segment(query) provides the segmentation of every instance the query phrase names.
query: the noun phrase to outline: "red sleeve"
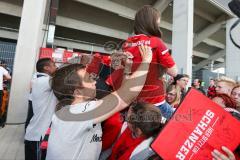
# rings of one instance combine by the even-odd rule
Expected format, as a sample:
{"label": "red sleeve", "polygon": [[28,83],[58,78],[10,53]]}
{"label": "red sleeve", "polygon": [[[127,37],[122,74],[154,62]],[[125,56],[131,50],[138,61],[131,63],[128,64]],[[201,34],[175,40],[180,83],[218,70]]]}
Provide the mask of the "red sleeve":
{"label": "red sleeve", "polygon": [[94,73],[97,75],[98,75],[100,68],[101,62],[102,58],[101,60],[101,55],[99,54],[95,54],[93,57],[92,61],[87,65],[86,70],[89,74]]}
{"label": "red sleeve", "polygon": [[175,64],[175,63],[172,57],[169,53],[169,50],[163,42],[159,39],[157,45],[156,51],[157,55],[157,59],[158,63],[160,63],[163,67],[168,68],[170,68],[174,66]]}
{"label": "red sleeve", "polygon": [[124,70],[122,69],[118,69],[111,73],[111,75],[109,75],[109,77],[105,80],[106,84],[110,85],[113,89],[114,91],[120,88],[120,86],[121,86],[124,74]]}
{"label": "red sleeve", "polygon": [[121,116],[119,112],[118,112],[104,122],[102,128],[103,132],[102,139],[102,149],[103,151],[110,148],[115,142],[119,135],[122,127],[122,123]]}

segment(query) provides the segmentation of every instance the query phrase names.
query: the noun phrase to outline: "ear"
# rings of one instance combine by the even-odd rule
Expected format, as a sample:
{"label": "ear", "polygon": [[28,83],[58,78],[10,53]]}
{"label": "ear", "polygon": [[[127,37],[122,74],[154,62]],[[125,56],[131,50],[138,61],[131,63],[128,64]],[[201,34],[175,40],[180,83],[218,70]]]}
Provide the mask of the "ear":
{"label": "ear", "polygon": [[135,128],[135,133],[137,137],[140,137],[143,133],[140,128]]}
{"label": "ear", "polygon": [[42,68],[46,71],[48,71],[49,67],[49,65],[48,67],[47,65]]}
{"label": "ear", "polygon": [[82,95],[82,90],[80,89],[75,89],[73,95],[75,97],[83,96]]}

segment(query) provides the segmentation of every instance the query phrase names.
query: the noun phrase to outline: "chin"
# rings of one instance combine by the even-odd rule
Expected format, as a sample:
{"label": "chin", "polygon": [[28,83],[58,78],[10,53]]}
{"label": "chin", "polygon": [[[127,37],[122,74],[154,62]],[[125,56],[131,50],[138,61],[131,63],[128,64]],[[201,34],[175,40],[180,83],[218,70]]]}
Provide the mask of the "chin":
{"label": "chin", "polygon": [[95,99],[96,97],[96,92],[94,92],[91,97],[91,99]]}

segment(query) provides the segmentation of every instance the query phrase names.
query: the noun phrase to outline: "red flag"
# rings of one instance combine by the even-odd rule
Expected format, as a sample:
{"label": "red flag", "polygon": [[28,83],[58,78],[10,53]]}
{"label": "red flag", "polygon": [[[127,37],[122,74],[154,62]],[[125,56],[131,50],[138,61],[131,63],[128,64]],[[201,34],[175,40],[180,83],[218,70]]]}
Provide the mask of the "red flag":
{"label": "red flag", "polygon": [[223,108],[206,97],[198,91],[194,89],[191,89],[171,119],[158,136],[154,141],[151,146],[163,159],[170,160],[179,159],[177,160],[191,159],[195,160],[212,159],[211,152],[215,149],[221,150],[221,146],[225,146],[231,150],[235,150],[240,143],[240,122],[227,112]]}

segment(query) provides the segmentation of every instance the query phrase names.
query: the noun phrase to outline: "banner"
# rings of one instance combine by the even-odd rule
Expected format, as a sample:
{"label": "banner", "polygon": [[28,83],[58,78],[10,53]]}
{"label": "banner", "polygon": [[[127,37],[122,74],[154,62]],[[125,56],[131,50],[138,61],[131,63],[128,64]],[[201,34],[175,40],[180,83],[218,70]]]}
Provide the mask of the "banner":
{"label": "banner", "polygon": [[[84,53],[69,51],[67,50],[62,48],[58,48],[54,49],[50,48],[40,48],[39,58],[51,58],[54,62],[59,63],[70,63],[68,64],[76,63],[80,63],[82,54],[83,55],[88,53]],[[93,55],[99,54],[100,56],[101,54],[102,62],[102,63],[110,67],[111,59],[110,55],[102,53],[93,53]]]}
{"label": "banner", "polygon": [[235,150],[240,143],[240,122],[222,108],[222,107],[215,103],[198,91],[194,89],[191,89],[186,96],[173,116],[154,141],[151,145],[152,149],[164,159],[169,160],[185,160],[201,160],[212,159],[211,153],[214,149],[218,149],[220,152],[222,146],[225,146],[231,150]]}

